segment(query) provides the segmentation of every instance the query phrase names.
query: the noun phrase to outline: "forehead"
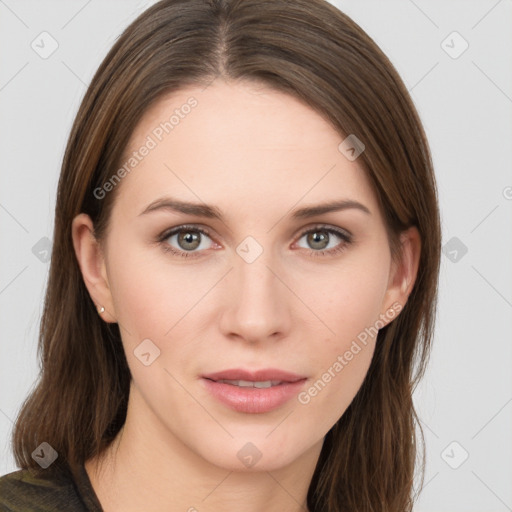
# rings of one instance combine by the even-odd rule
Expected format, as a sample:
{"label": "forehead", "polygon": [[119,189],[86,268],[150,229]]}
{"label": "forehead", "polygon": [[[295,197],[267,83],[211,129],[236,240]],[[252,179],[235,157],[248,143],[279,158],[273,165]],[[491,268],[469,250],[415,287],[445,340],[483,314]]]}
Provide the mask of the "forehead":
{"label": "forehead", "polygon": [[122,180],[119,201],[139,213],[145,205],[166,194],[187,201],[213,203],[223,210],[236,209],[241,213],[250,206],[255,213],[269,212],[269,205],[279,207],[275,213],[291,208],[298,203],[352,198],[365,201],[373,211],[376,207],[376,200],[365,172],[356,160],[351,162],[337,148],[344,138],[319,114],[296,98],[257,83],[232,83],[216,80],[208,88],[191,86],[172,93],[162,98],[147,111],[133,132],[122,162],[130,170]]}

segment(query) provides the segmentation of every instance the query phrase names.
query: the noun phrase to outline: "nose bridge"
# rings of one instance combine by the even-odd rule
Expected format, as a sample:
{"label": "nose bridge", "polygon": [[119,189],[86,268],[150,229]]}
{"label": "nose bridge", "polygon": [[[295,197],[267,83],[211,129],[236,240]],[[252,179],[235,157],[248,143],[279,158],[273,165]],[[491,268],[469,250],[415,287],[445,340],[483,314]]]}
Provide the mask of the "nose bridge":
{"label": "nose bridge", "polygon": [[261,233],[257,235],[247,235],[236,247],[235,272],[241,282],[249,284],[254,287],[260,283],[263,288],[274,285],[269,278],[274,276],[268,267],[271,268],[277,264],[273,249],[271,245],[272,241],[272,236]]}
{"label": "nose bridge", "polygon": [[228,291],[231,297],[228,299],[229,311],[226,315],[228,319],[225,329],[244,338],[255,340],[262,339],[277,333],[282,333],[287,325],[287,313],[285,291],[285,287],[278,277],[280,266],[273,256],[273,252],[270,248],[266,248],[253,237],[247,237],[236,248],[237,253]]}

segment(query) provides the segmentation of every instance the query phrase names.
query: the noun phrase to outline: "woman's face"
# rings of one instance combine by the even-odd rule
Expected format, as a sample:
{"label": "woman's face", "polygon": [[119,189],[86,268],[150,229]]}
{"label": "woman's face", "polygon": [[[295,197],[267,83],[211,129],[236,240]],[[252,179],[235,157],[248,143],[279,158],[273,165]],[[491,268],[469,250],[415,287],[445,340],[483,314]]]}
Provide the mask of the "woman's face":
{"label": "woman's face", "polygon": [[[254,84],[230,84],[217,80],[203,91],[193,86],[166,97],[147,112],[132,135],[122,171],[98,194],[117,193],[100,262],[105,284],[86,280],[94,302],[105,307],[104,320],[118,322],[133,381],[130,396],[132,413],[161,436],[181,443],[203,459],[227,469],[273,469],[291,463],[309,450],[319,450],[325,435],[346,410],[365,378],[374,350],[377,330],[397,316],[406,298],[403,282],[397,279],[381,214],[369,181],[357,158],[348,158],[338,147],[343,139],[319,114],[292,97]],[[257,388],[217,382],[222,379],[269,381]],[[212,381],[203,376],[234,369],[245,370],[250,375],[216,375]],[[347,202],[345,208],[322,211],[322,205]],[[295,377],[272,374],[272,370],[292,373]],[[177,202],[197,205],[173,209]],[[271,374],[253,375],[249,373],[271,369]]]}

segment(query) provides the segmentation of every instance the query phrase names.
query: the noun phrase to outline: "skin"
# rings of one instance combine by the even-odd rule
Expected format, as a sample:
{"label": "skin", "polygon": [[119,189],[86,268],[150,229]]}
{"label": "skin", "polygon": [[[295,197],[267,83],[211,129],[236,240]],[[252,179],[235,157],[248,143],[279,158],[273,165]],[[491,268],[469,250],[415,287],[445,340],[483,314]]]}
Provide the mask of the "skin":
{"label": "skin", "polygon": [[[293,97],[254,83],[227,83],[219,79],[205,89],[191,87],[169,95],[148,110],[132,135],[126,154],[138,149],[155,128],[193,95],[199,103],[118,185],[107,237],[100,243],[93,238],[90,218],[82,213],[74,219],[72,229],[75,250],[85,283],[95,304],[105,307],[102,319],[119,323],[132,379],[126,424],[104,456],[86,461],[86,470],[105,511],[161,511],[288,512],[306,510],[307,492],[325,436],[351,403],[366,375],[375,347],[375,337],[369,337],[366,345],[305,405],[294,398],[278,409],[260,415],[235,412],[213,398],[202,385],[200,374],[231,368],[279,368],[309,377],[303,389],[308,390],[349,348],[358,335],[398,303],[403,307],[416,279],[420,248],[419,234],[414,227],[403,233],[403,261],[393,264],[383,220],[373,189],[358,160],[350,161],[337,149],[343,137],[316,112]],[[225,222],[165,210],[139,215],[150,203],[164,196],[216,205],[223,213]],[[352,199],[368,207],[370,215],[354,208],[299,220],[291,219],[293,209],[339,199]],[[174,236],[159,244],[156,240],[163,231],[185,224],[206,228],[211,236],[197,234],[202,244],[193,250]],[[348,231],[354,236],[351,245],[329,232],[321,231],[330,241],[320,248],[305,232],[319,224]],[[134,355],[134,349],[147,337],[160,349],[160,355],[147,367]],[[235,251],[247,236],[253,237],[264,251],[250,264]],[[252,468],[242,464],[236,453],[249,442],[256,446],[262,457]],[[186,253],[187,247],[199,257],[183,258],[162,250],[166,244]],[[331,256],[313,253],[345,245],[344,250]]]}

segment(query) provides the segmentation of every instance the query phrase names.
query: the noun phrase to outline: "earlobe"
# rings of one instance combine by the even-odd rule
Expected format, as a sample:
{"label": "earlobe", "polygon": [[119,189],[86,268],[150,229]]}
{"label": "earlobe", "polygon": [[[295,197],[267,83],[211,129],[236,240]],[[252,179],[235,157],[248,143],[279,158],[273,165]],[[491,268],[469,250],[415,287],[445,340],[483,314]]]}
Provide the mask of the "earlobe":
{"label": "earlobe", "polygon": [[117,322],[116,318],[107,274],[104,256],[101,246],[94,235],[94,227],[92,221],[88,215],[81,213],[74,218],[72,224],[72,237],[75,254],[81,271],[85,286],[87,287],[89,294],[103,320],[107,322]]}
{"label": "earlobe", "polygon": [[385,297],[383,314],[396,306],[394,305],[400,304],[399,311],[403,309],[414,286],[417,277],[421,252],[421,238],[416,227],[412,226],[400,234],[401,250],[401,254],[400,261],[392,263],[388,286]]}

